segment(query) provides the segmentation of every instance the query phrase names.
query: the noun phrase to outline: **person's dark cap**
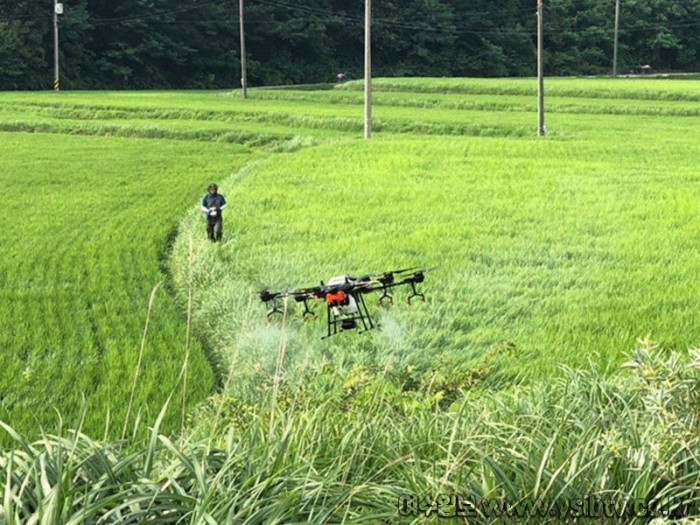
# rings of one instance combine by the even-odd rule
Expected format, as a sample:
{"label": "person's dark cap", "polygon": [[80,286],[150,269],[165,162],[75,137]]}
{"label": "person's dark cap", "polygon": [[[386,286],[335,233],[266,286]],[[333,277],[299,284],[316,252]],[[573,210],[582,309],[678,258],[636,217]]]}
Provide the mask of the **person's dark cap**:
{"label": "person's dark cap", "polygon": [[208,186],[208,190],[209,190],[213,189],[218,190],[218,188],[217,184],[213,183],[212,183]]}

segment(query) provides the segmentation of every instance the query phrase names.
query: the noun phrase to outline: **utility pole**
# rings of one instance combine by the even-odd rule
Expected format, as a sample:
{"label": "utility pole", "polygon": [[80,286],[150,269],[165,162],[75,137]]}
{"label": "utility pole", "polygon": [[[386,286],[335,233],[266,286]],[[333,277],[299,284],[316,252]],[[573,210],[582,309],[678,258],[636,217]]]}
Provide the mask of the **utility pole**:
{"label": "utility pole", "polygon": [[543,48],[543,0],[537,0],[537,64],[538,86],[538,136],[542,137],[546,134],[544,119],[544,71]]}
{"label": "utility pole", "polygon": [[63,4],[58,2],[58,0],[54,0],[54,13],[53,15],[54,31],[54,91],[60,91],[60,79],[59,56],[59,15],[63,15]]}
{"label": "utility pole", "polygon": [[364,74],[365,102],[364,137],[366,139],[371,138],[372,126],[372,113],[371,108],[372,98],[371,75],[371,0],[365,0],[365,70]]}
{"label": "utility pole", "polygon": [[616,77],[618,73],[617,69],[618,61],[618,40],[619,30],[620,8],[620,0],[615,0],[615,11],[614,34],[613,64],[612,75]]}
{"label": "utility pole", "polygon": [[242,97],[247,99],[247,81],[246,58],[244,23],[244,0],[239,0],[239,14],[240,36],[241,69],[241,77]]}

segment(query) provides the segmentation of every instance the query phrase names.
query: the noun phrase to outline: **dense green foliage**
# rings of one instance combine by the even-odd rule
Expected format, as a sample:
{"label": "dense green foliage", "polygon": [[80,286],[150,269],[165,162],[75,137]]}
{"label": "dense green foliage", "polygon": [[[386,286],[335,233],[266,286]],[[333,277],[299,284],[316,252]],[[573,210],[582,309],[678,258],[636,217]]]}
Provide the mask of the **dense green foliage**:
{"label": "dense green foliage", "polygon": [[[647,523],[655,516],[665,519],[700,516],[700,435],[698,425],[699,355],[665,357],[658,350],[643,345],[628,364],[633,370],[611,381],[595,371],[566,373],[564,379],[496,396],[463,397],[446,411],[437,408],[433,391],[407,396],[378,376],[369,379],[359,374],[344,384],[330,368],[320,372],[300,388],[271,393],[262,403],[247,407],[221,396],[200,415],[208,424],[186,442],[175,442],[154,430],[150,439],[127,446],[122,442],[102,443],[79,433],[62,431],[33,442],[4,426],[16,449],[0,458],[0,524],[45,523],[77,524],[202,523],[231,524],[343,523],[441,523],[473,504],[469,523],[572,523],[575,516],[594,516],[596,524]],[[397,504],[403,495],[421,500],[421,507],[401,515]],[[466,505],[459,510],[447,497],[450,493],[463,495]],[[606,507],[580,504],[582,500],[609,503]]]}
{"label": "dense green foliage", "polygon": [[[0,455],[0,523],[140,523],[155,520],[185,523],[398,522],[397,496],[455,493],[560,506],[587,495],[669,502],[671,511],[695,511],[699,499],[698,364],[696,317],[700,162],[696,136],[700,117],[697,81],[556,79],[548,82],[548,138],[535,139],[534,80],[377,79],[374,140],[362,142],[362,93],[355,82],[330,91],[253,90],[248,101],[231,92],[0,93],[3,186],[2,245],[11,247],[0,265],[4,300],[0,306],[2,393],[0,419],[19,431],[3,426],[1,439],[15,448]],[[323,326],[290,319],[268,326],[256,291],[265,284],[282,290],[338,275],[441,262],[425,284],[429,303],[378,311],[382,330],[319,341]],[[223,244],[209,245],[195,203],[211,178],[218,179],[230,203]],[[172,438],[180,421],[188,310],[192,315],[187,401],[202,400],[215,378],[219,390],[189,413],[186,434]],[[51,424],[54,405],[65,415],[65,426],[49,425],[39,441],[32,415]],[[161,435],[135,431],[151,424],[171,391]],[[128,431],[137,438],[119,442],[133,384],[137,386]],[[39,207],[27,210],[19,197],[29,180]],[[159,289],[149,317],[148,298],[153,286],[167,275],[167,287]],[[672,353],[635,340],[649,335]],[[86,394],[85,422],[80,426],[81,394]],[[167,247],[183,214],[171,255]],[[625,373],[618,369],[639,346]],[[99,442],[108,417],[112,433]],[[405,522],[424,522],[425,516],[407,516]],[[105,212],[91,223],[95,205]],[[26,212],[25,229],[13,227]],[[85,435],[63,429],[79,426]]]}
{"label": "dense green foliage", "polygon": [[[173,0],[67,0],[60,20],[63,87],[70,89],[213,88],[237,85],[240,78],[238,4],[229,0],[196,1],[184,5]],[[529,76],[535,72],[535,1],[383,0],[374,4],[373,63],[376,76]],[[357,0],[248,0],[245,7],[249,78],[252,85],[332,82],[339,71],[357,79],[363,72],[364,2]],[[662,71],[697,71],[700,67],[700,0],[625,0],[621,11],[619,71],[623,72],[644,63]],[[609,73],[612,65],[614,2],[607,0],[546,0],[546,74],[557,75]],[[46,89],[52,85],[53,45],[52,0],[29,1],[0,0],[0,89]]]}
{"label": "dense green foliage", "polygon": [[[240,146],[57,135],[1,134],[0,179],[3,189],[0,201],[0,242],[4,248],[0,268],[0,418],[33,435],[56,426],[57,413],[74,422],[84,397],[87,401],[86,429],[93,435],[121,436],[130,403],[129,432],[136,416],[153,418],[169,394],[174,394],[177,407],[183,400],[181,369],[189,368],[186,402],[191,407],[212,390],[212,374],[200,344],[188,340],[181,311],[161,286],[149,312],[149,297],[154,286],[165,278],[162,263],[166,256],[167,239],[176,226],[181,209],[198,196],[209,179],[225,175],[251,157]],[[164,424],[172,430],[181,423],[174,411]]]}

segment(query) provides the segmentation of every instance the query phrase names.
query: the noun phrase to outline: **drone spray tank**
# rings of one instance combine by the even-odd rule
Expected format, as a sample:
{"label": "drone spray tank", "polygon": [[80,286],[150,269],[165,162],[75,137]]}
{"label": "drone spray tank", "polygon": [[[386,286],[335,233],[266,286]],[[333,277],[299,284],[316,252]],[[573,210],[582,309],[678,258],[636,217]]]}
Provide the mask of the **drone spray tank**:
{"label": "drone spray tank", "polygon": [[[328,287],[338,287],[337,291],[326,294],[326,302],[335,317],[346,316],[352,316],[358,312],[357,302],[353,296],[342,289],[342,286],[350,282],[348,276],[338,276],[330,279],[327,284]],[[356,328],[356,322],[352,319],[341,320],[343,330]]]}

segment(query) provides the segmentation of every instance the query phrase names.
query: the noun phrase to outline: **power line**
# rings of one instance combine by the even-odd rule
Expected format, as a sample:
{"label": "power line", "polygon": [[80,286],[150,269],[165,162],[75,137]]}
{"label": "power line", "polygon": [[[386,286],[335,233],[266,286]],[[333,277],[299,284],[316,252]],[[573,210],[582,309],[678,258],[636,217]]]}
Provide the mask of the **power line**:
{"label": "power line", "polygon": [[[532,29],[513,27],[509,28],[477,27],[470,25],[453,24],[448,27],[432,25],[428,22],[414,23],[394,18],[385,18],[373,17],[373,23],[379,27],[383,26],[401,29],[429,32],[438,32],[453,36],[465,35],[488,36],[536,36],[536,29]],[[206,0],[177,8],[112,18],[89,18],[87,23],[92,26],[119,25],[146,20],[154,23],[167,24],[223,24],[232,23],[233,19],[162,19],[168,16],[201,8],[218,5],[223,7],[227,4],[226,0]],[[341,12],[335,12],[291,4],[278,0],[258,0],[256,3],[305,13],[318,15],[316,21],[327,22],[344,21],[362,23],[364,18]],[[691,19],[674,23],[659,22],[635,25],[633,21],[628,27],[619,27],[619,34],[626,35],[639,32],[665,29],[690,28],[700,26],[700,19]],[[563,28],[559,29],[548,27],[545,32],[548,35],[556,35],[579,34],[597,30],[610,31],[611,27],[606,26],[590,26],[583,28]],[[284,23],[286,20],[274,19],[246,19],[246,24]],[[31,22],[35,20],[24,20],[15,18],[7,19],[0,18],[2,22]],[[65,15],[65,22],[70,24],[70,15]],[[460,17],[471,14],[467,12],[459,12]]]}
{"label": "power line", "polygon": [[217,4],[224,5],[223,0],[204,0],[206,1],[199,2],[173,9],[150,12],[134,15],[128,15],[123,17],[111,18],[98,18],[94,19],[93,25],[100,25],[112,23],[134,21],[151,18],[159,16],[174,14]]}
{"label": "power line", "polygon": [[[390,23],[385,21],[383,25],[396,27],[404,29],[410,29],[451,34],[498,35],[506,36],[511,35],[521,35],[532,36],[536,35],[536,30],[511,28],[497,29],[470,29],[459,27],[450,28],[438,27],[431,27],[414,24]],[[237,23],[232,19],[189,19],[163,20],[154,18],[155,14],[116,22],[109,22],[110,25],[120,25],[131,22],[149,19],[152,23],[169,24],[201,24],[224,25]],[[661,23],[642,25],[619,29],[620,34],[630,34],[639,32],[666,29],[683,28],[691,28],[700,26],[700,19],[674,24],[665,24]],[[545,34],[552,35],[579,34],[596,30],[613,30],[607,26],[590,26],[585,28],[575,29],[546,29]],[[246,24],[275,24],[283,21],[271,19],[253,19],[246,20]],[[29,23],[35,20],[9,19],[0,18],[0,22],[7,23],[19,22],[24,23]],[[98,26],[108,24],[103,21],[88,21],[85,25]],[[70,17],[66,15],[65,23],[70,24]]]}
{"label": "power line", "polygon": [[[350,15],[343,11],[342,13],[334,12],[322,9],[319,9],[303,5],[291,4],[282,0],[257,0],[256,4],[268,5],[313,13],[325,15],[330,14],[334,16],[340,16],[361,22],[365,19],[360,15]],[[495,14],[500,14],[505,17],[509,16],[514,12],[519,13],[525,13],[533,11],[530,7],[525,8],[520,8],[509,11],[500,10]],[[461,11],[453,13],[459,16],[472,16],[482,18],[484,14],[483,10],[475,10],[473,11]],[[373,21],[392,20],[389,18],[384,18],[373,16]]]}
{"label": "power line", "polygon": [[[337,12],[301,5],[291,4],[278,0],[258,0],[256,4],[265,5],[322,16],[321,20],[329,21],[339,19],[361,23],[365,20],[362,16],[348,14],[344,12]],[[93,25],[100,25],[110,23],[135,21],[145,19],[151,19],[163,15],[168,15],[208,6],[219,4],[224,6],[227,0],[207,0],[182,7],[173,9],[112,18],[99,18],[93,19]],[[401,26],[408,28],[424,29],[425,24],[414,24],[395,18],[383,17],[373,17],[374,22],[378,24]],[[483,11],[460,11],[455,14],[461,17],[468,16],[483,17]],[[519,13],[530,12],[531,8],[521,8],[513,11]],[[502,16],[507,18],[512,15],[512,12],[501,12]],[[438,31],[448,29],[439,27],[432,30]],[[280,20],[269,20],[273,22]],[[179,21],[171,21],[175,23]]]}
{"label": "power line", "polygon": [[[453,31],[462,33],[483,34],[495,32],[492,28],[473,28],[473,26],[456,24],[451,27],[429,27],[428,22],[416,24],[395,18],[373,16],[373,22],[377,25],[386,25],[401,28],[434,31]],[[279,7],[328,17],[320,20],[331,21],[337,19],[362,23],[364,17],[357,15],[353,15],[342,12],[332,12],[307,6],[292,4],[279,0],[257,0],[257,4]],[[688,21],[669,24],[665,23],[649,24],[632,28],[632,30],[638,30],[662,28],[687,27],[693,27],[700,24],[700,20]],[[509,20],[515,11],[518,15],[531,13],[533,8],[527,7],[509,11],[502,11],[502,16]],[[461,11],[454,13],[460,18],[472,16],[483,19],[484,12],[480,11]],[[513,30],[507,32],[535,35],[537,30]],[[565,29],[552,31],[548,28],[547,33],[563,33],[572,31]],[[606,29],[608,27],[593,26],[579,30],[584,31],[597,28]],[[575,9],[575,5],[565,4],[568,9]],[[543,6],[545,13],[553,8]],[[270,20],[270,22],[279,22],[279,20]],[[587,0],[582,0],[583,4]]]}
{"label": "power line", "polygon": [[[429,26],[425,24],[414,24],[384,19],[375,21],[375,25],[391,27],[402,29],[445,33],[451,35],[469,34],[476,35],[497,35],[502,36],[515,35],[532,36],[536,35],[536,29],[502,28],[497,29],[481,28],[471,28],[455,26],[450,28]],[[156,15],[144,15],[123,20],[108,22],[101,20],[90,23],[94,26],[107,25],[118,25],[147,19],[154,23],[169,24],[189,24],[193,23],[206,24],[227,24],[232,23],[236,21],[224,19],[188,19],[166,20],[158,19]],[[700,19],[673,24],[658,23],[628,27],[620,27],[619,34],[630,34],[638,32],[667,29],[700,27]],[[610,30],[611,28],[607,26],[591,26],[583,28],[555,29],[547,29],[545,34],[552,35],[580,34],[597,30]],[[246,20],[246,24],[277,24],[287,22],[279,19],[253,19]],[[4,22],[18,22],[23,20],[11,19],[0,19]],[[336,19],[322,19],[318,21],[332,22]]]}

